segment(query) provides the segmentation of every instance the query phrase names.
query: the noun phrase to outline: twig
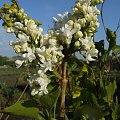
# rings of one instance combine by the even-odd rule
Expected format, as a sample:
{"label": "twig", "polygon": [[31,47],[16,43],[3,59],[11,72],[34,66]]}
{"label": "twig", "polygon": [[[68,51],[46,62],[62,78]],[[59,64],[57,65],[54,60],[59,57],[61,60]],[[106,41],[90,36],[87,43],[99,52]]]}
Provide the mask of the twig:
{"label": "twig", "polygon": [[1,14],[0,18],[6,23],[8,27],[11,27],[5,19],[2,13],[0,13]]}
{"label": "twig", "polygon": [[17,0],[12,1],[17,5],[18,10],[20,10],[20,7]]}
{"label": "twig", "polygon": [[61,82],[62,82],[61,87],[61,97],[60,110],[60,118],[63,119],[64,119],[65,113],[65,95],[68,81],[67,78],[67,73],[66,75],[67,67],[67,63],[65,60],[63,63],[63,78]]}
{"label": "twig", "polygon": [[104,1],[102,4],[101,9],[101,18],[103,26],[105,33],[106,35],[106,28],[104,22],[103,13],[103,9],[105,1],[105,0]]}
{"label": "twig", "polygon": [[115,32],[117,32],[120,27],[120,18],[119,16],[118,24],[116,29]]}

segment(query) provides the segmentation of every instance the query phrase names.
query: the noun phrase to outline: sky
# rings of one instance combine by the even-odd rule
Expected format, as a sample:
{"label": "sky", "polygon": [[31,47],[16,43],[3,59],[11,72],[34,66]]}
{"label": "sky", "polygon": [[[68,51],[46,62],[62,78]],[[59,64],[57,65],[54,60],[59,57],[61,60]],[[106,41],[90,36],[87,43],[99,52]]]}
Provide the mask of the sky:
{"label": "sky", "polygon": [[[33,0],[18,0],[19,6],[25,10],[25,11],[28,15],[29,16],[38,21],[42,22],[42,26],[41,26],[44,30],[44,32],[48,32],[46,31],[53,25],[52,22],[52,16],[57,17],[58,12],[59,13],[63,14],[61,13],[67,12],[65,11],[71,12],[71,8],[74,4],[77,1],[75,0]],[[106,0],[103,11],[104,21],[106,27],[109,28],[114,31],[116,29],[118,22],[118,21],[120,17],[120,0]],[[16,39],[13,35],[6,33],[3,27],[2,26],[2,21],[0,21],[0,55],[5,56],[11,57],[15,55],[16,55],[13,50],[11,46],[10,47],[9,42],[10,40],[14,40]],[[95,35],[95,40],[98,41],[106,38],[105,35],[105,31],[104,33],[103,27],[102,25],[100,16],[97,18],[99,18],[100,26],[97,33]],[[10,4],[10,0],[0,0],[0,7],[2,7],[5,2],[9,4]],[[118,30],[118,42],[116,43],[120,44],[120,30]],[[98,6],[99,10],[101,6]],[[106,42],[105,42],[106,44],[108,43]]]}

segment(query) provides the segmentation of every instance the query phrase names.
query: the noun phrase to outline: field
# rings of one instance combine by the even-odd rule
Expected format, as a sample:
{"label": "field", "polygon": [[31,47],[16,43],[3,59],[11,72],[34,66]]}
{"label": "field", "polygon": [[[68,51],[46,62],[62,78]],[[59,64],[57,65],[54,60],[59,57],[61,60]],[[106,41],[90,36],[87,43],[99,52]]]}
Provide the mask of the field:
{"label": "field", "polygon": [[[12,68],[13,67],[9,67],[7,68],[0,68],[0,109],[2,109],[6,106],[8,106],[16,102],[21,94],[22,92],[22,90],[17,88],[17,86],[21,86],[22,85],[24,89],[25,83],[26,85],[25,78],[25,69],[23,68],[18,69],[14,67]],[[32,119],[21,117],[17,117],[13,116],[15,117],[10,116],[9,120],[30,120]],[[0,120],[3,120],[5,119],[7,115],[3,114],[5,115],[1,118],[3,119],[0,118]],[[26,97],[26,92],[23,97],[22,98],[22,99],[26,99],[27,95]],[[5,82],[5,87],[4,85]],[[2,115],[1,113],[0,116]]]}
{"label": "field", "polygon": [[22,78],[25,71],[23,68],[17,69],[19,68],[14,68],[8,67],[10,68],[0,68],[0,83],[6,83],[7,85],[12,87],[12,85],[13,87],[18,80],[18,82],[22,81],[21,78]]}

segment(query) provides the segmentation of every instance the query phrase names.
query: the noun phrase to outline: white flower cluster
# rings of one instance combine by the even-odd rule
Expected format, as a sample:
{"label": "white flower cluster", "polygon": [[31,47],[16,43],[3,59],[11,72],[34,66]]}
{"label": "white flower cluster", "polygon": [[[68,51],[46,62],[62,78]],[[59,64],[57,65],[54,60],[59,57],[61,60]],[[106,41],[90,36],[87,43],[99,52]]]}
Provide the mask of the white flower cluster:
{"label": "white flower cluster", "polygon": [[31,95],[35,96],[33,95],[39,95],[40,96],[48,93],[47,86],[50,82],[50,81],[47,76],[48,75],[44,74],[45,73],[41,70],[39,70],[38,73],[37,77],[35,74],[31,79],[30,81],[29,79],[30,85],[32,88]]}
{"label": "white flower cluster", "polygon": [[[31,88],[33,88],[32,93],[30,94],[35,95],[37,94],[42,95],[48,93],[46,88],[50,81],[47,77],[46,72],[49,71],[47,70],[52,71],[56,64],[61,62],[61,60],[64,56],[62,53],[63,48],[61,44],[60,46],[57,42],[56,38],[52,36],[52,31],[49,31],[48,34],[42,34],[42,28],[39,28],[34,20],[30,18],[27,18],[27,15],[25,14],[23,9],[17,12],[16,15],[21,18],[21,22],[13,22],[13,26],[7,28],[7,32],[12,33],[14,32],[16,35],[18,39],[17,41],[11,41],[10,44],[14,48],[15,52],[22,55],[22,60],[16,60],[15,62],[18,68],[22,66],[22,64],[26,64],[30,62],[30,63],[36,60],[37,62],[36,66],[39,66],[40,71],[39,69],[38,75],[32,79],[31,78],[33,78],[32,75],[30,79],[31,80],[29,80]],[[33,83],[36,83],[40,86],[36,85],[36,88]],[[21,16],[19,15],[23,15]],[[24,15],[24,18],[23,16]]]}
{"label": "white flower cluster", "polygon": [[[11,16],[13,23],[12,27],[8,27],[6,30],[10,33],[15,33],[18,39],[17,41],[11,41],[10,43],[13,47],[16,53],[21,54],[22,56],[22,60],[17,60],[16,63],[17,67],[18,67],[22,66],[25,62],[25,64],[30,63],[36,61],[36,66],[39,66],[38,74],[30,78],[29,82],[32,89],[31,95],[41,95],[46,94],[48,93],[47,86],[50,82],[50,81],[47,76],[46,72],[48,71],[52,71],[54,68],[56,64],[61,64],[62,60],[67,54],[72,55],[74,52],[79,51],[83,52],[83,53],[86,58],[87,62],[96,60],[92,57],[97,57],[98,50],[95,47],[93,40],[93,34],[96,32],[99,25],[98,21],[97,16],[101,12],[95,7],[97,6],[93,5],[91,0],[78,0],[73,8],[72,7],[73,14],[66,12],[62,15],[63,14],[59,14],[57,15],[61,18],[58,20],[57,18],[53,17],[54,22],[54,26],[53,28],[49,30],[47,34],[42,34],[42,28],[38,27],[38,25],[35,20],[32,19],[27,17],[27,14],[25,14],[23,9],[17,10],[19,11],[14,11],[14,14],[16,14],[17,18],[12,18]],[[16,20],[19,18],[19,21]]]}
{"label": "white flower cluster", "polygon": [[100,12],[96,7],[96,6],[92,4],[94,2],[91,0],[78,0],[73,8],[72,7],[73,14],[71,14],[67,12],[66,11],[63,15],[59,14],[57,15],[61,18],[58,20],[57,18],[53,17],[54,23],[54,28],[53,28],[55,36],[57,36],[58,41],[64,46],[66,45],[68,49],[74,49],[73,52],[79,50],[84,51],[84,55],[86,58],[87,62],[96,60],[91,57],[97,57],[97,53],[98,53],[97,49],[95,49],[95,46],[93,40],[93,36],[99,26],[97,15],[101,13]]}

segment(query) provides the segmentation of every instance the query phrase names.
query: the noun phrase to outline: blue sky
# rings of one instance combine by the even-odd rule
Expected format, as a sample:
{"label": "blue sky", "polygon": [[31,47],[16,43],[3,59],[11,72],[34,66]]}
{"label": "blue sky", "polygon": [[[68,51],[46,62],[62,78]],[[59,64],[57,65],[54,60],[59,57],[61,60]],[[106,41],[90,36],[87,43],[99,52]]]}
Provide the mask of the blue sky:
{"label": "blue sky", "polygon": [[[66,11],[67,11],[71,12],[71,8],[74,4],[76,0],[33,0],[18,0],[19,4],[22,9],[23,7],[25,11],[28,15],[36,20],[40,21],[44,24],[41,26],[44,30],[45,33],[52,25],[52,17],[55,16],[56,18],[58,13],[63,13]],[[106,0],[106,1],[104,5],[104,10],[103,14],[104,18],[105,26],[112,29],[113,30],[115,30],[120,16],[120,0]],[[15,55],[14,51],[13,51],[11,46],[9,46],[9,41],[12,40],[16,40],[14,39],[16,38],[11,35],[6,33],[3,28],[2,25],[2,21],[0,21],[0,55],[7,56],[11,57],[11,56]],[[96,39],[96,41],[98,41],[102,39],[105,39],[105,35],[101,22],[100,15],[99,17],[100,27],[97,32],[95,37]],[[10,0],[0,0],[0,6],[1,8],[4,2],[9,3],[10,3]],[[119,39],[120,41],[120,29],[118,32],[118,42],[120,45]],[[97,7],[100,8],[100,6]]]}

